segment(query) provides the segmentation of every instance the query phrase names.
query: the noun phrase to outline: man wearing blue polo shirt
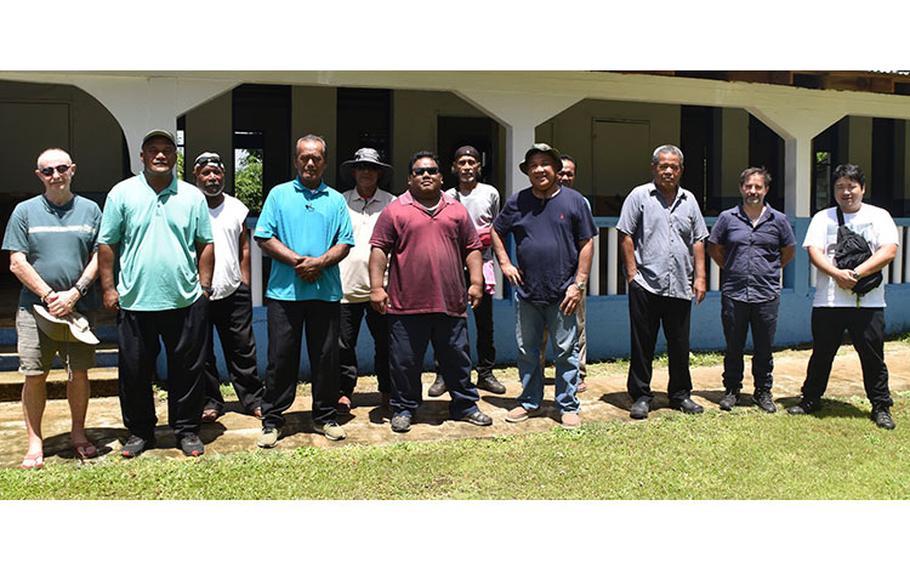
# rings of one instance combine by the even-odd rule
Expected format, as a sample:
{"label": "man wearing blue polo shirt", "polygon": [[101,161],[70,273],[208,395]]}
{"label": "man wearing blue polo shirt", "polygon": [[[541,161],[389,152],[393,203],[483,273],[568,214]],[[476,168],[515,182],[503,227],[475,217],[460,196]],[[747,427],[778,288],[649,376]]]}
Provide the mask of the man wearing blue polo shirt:
{"label": "man wearing blue polo shirt", "polygon": [[327,148],[324,139],[308,134],[296,141],[295,164],[298,174],[295,179],[271,188],[253,234],[263,251],[273,259],[266,293],[269,343],[267,371],[262,405],[263,427],[257,446],[264,448],[275,447],[285,420],[282,414],[289,409],[295,399],[300,360],[300,350],[304,325],[306,329],[307,348],[312,378],[312,418],[315,430],[333,441],[344,439],[345,433],[335,420],[339,389],[339,349],[341,282],[338,264],[347,254],[354,241],[350,218],[343,195],[323,183],[322,176],[326,166]]}
{"label": "man wearing blue polo shirt", "polygon": [[[175,433],[178,445],[186,456],[200,456],[205,449],[198,436],[204,399],[203,376],[210,333],[207,313],[214,263],[213,237],[207,204],[201,193],[193,186],[177,179],[172,170],[178,158],[174,135],[164,130],[153,130],[144,137],[140,154],[145,171],[115,185],[108,194],[103,214],[99,238],[99,263],[104,307],[118,311],[119,359],[119,393],[124,424],[131,434],[121,451],[123,457],[132,458],[155,446],[155,427],[157,422],[152,386],[153,371],[159,350],[159,338],[164,342],[167,362],[168,421]],[[115,277],[114,264],[119,259],[119,269]]]}

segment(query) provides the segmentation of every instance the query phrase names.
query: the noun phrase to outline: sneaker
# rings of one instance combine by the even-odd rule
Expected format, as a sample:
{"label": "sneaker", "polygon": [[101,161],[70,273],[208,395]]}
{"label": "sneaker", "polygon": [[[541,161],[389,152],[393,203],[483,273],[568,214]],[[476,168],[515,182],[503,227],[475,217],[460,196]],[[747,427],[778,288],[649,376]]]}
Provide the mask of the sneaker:
{"label": "sneaker", "polygon": [[262,430],[257,442],[257,446],[261,448],[273,448],[277,443],[280,433],[279,428],[269,428],[267,427]]}
{"label": "sneaker", "polygon": [[121,456],[128,459],[136,457],[145,451],[154,448],[156,445],[156,439],[153,437],[147,438],[143,438],[136,435],[131,435],[121,449]]}
{"label": "sneaker", "polygon": [[774,413],[777,411],[777,407],[774,402],[770,391],[764,390],[754,392],[752,399],[759,408],[768,413]]}
{"label": "sneaker", "polygon": [[435,380],[433,384],[429,387],[428,392],[428,396],[433,397],[438,397],[442,395],[447,390],[443,379],[441,376],[437,375]]}
{"label": "sneaker", "polygon": [[878,427],[889,430],[893,430],[896,426],[887,407],[874,407],[871,414],[871,418]]}
{"label": "sneaker", "polygon": [[560,420],[562,428],[567,429],[576,429],[581,425],[581,421],[578,412],[568,412],[562,414]]}
{"label": "sneaker", "polygon": [[803,398],[798,404],[787,409],[788,414],[797,415],[812,414],[821,408],[821,401],[818,399],[807,399]]}
{"label": "sneaker", "polygon": [[325,423],[314,423],[314,428],[315,432],[322,434],[328,439],[332,441],[338,441],[346,438],[346,434],[343,428],[334,421],[330,421]]}
{"label": "sneaker", "polygon": [[198,457],[204,454],[204,446],[202,442],[194,432],[183,436],[179,439],[178,444],[185,456],[192,457]]}
{"label": "sneaker", "polygon": [[578,381],[576,393],[582,393],[586,391],[587,390],[587,386],[585,380],[582,378]]}
{"label": "sneaker", "polygon": [[721,399],[719,403],[719,408],[724,411],[731,411],[735,406],[738,402],[738,393],[731,391],[726,391],[724,395]]}
{"label": "sneaker", "polygon": [[530,412],[522,406],[519,405],[511,410],[506,416],[505,421],[511,423],[519,423],[527,420],[530,416]]}
{"label": "sneaker", "polygon": [[411,428],[411,416],[407,414],[399,414],[392,417],[391,422],[391,428],[393,432],[399,433],[403,433],[408,432]]}
{"label": "sneaker", "polygon": [[490,417],[479,410],[469,415],[463,417],[458,420],[462,421],[467,422],[476,426],[488,426],[492,425],[493,421]]}
{"label": "sneaker", "polygon": [[485,390],[495,394],[506,394],[506,387],[493,376],[492,375],[487,377],[478,377],[477,386],[478,389]]}

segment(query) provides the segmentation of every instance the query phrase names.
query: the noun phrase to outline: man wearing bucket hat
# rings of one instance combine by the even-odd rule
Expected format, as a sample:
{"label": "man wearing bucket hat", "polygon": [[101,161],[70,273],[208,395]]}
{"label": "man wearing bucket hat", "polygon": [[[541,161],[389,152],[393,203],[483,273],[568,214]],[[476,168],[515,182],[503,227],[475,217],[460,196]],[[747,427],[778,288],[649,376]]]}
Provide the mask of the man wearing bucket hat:
{"label": "man wearing bucket hat", "polygon": [[[231,383],[246,413],[259,417],[263,385],[257,374],[256,346],[252,326],[252,307],[250,287],[251,262],[249,237],[244,226],[249,210],[240,200],[224,193],[225,179],[225,168],[219,153],[204,152],[196,158],[193,169],[196,185],[206,198],[214,240],[215,260],[209,309],[209,318],[212,326],[217,329]],[[209,344],[205,373],[205,403],[202,414],[202,422],[214,422],[224,412],[224,401],[220,391],[220,383],[212,339]]]}
{"label": "man wearing bucket hat", "polygon": [[353,184],[354,188],[343,193],[353,229],[354,244],[349,253],[339,264],[343,295],[341,302],[341,318],[339,339],[340,391],[337,407],[339,413],[350,414],[352,394],[357,382],[358,371],[356,353],[357,339],[364,316],[374,343],[374,371],[377,376],[383,407],[388,405],[391,389],[389,365],[387,317],[370,308],[369,260],[371,251],[370,238],[381,211],[396,198],[378,187],[383,186],[387,187],[393,167],[381,161],[379,153],[374,148],[362,148],[356,151],[353,159],[345,161],[341,166],[341,181],[345,188]]}
{"label": "man wearing bucket hat", "polygon": [[97,340],[91,332],[89,319],[79,312],[90,314],[97,306],[97,298],[91,286],[97,275],[96,241],[101,220],[101,211],[94,201],[72,194],[71,185],[77,166],[65,151],[54,148],[43,151],[38,158],[35,173],[46,189],[44,193],[18,204],[11,215],[1,247],[10,252],[10,271],[23,283],[16,320],[17,339],[21,373],[25,375],[22,397],[29,447],[20,467],[27,469],[43,467],[43,446],[41,422],[46,400],[45,382],[55,355],[59,353],[68,370],[67,395],[72,417],[71,439],[74,453],[80,459],[97,457],[97,449],[86,436],[84,426],[90,391],[87,369],[94,366]]}
{"label": "man wearing bucket hat", "polygon": [[[145,168],[142,172],[115,185],[107,196],[99,238],[99,267],[105,308],[118,311],[119,361],[119,393],[124,424],[131,434],[120,452],[124,458],[132,458],[156,445],[155,428],[157,422],[152,385],[159,342],[163,339],[167,360],[168,422],[175,434],[178,446],[187,457],[204,454],[204,446],[198,436],[205,393],[203,376],[210,335],[208,308],[214,261],[212,228],[205,199],[197,188],[176,178],[173,171],[178,158],[174,135],[164,130],[152,130],[143,138],[140,155]],[[119,270],[115,278],[114,261],[119,259]]]}
{"label": "man wearing bucket hat", "polygon": [[[560,422],[566,429],[580,426],[579,403],[576,393],[579,378],[577,325],[575,312],[587,286],[593,255],[593,239],[598,233],[590,208],[580,193],[562,188],[556,176],[563,166],[559,152],[547,144],[537,143],[527,151],[519,169],[529,177],[531,187],[515,193],[509,198],[493,225],[493,247],[504,276],[517,290],[517,314],[518,366],[523,389],[516,406],[508,413],[506,421],[523,422],[540,408],[543,396],[543,371],[539,357],[541,339],[545,328],[549,329],[554,347],[556,372],[556,403],[560,413]],[[510,232],[516,241],[517,267],[509,260],[503,241]]]}
{"label": "man wearing bucket hat", "polygon": [[[482,252],[484,283],[484,291],[481,301],[473,310],[476,328],[477,370],[477,387],[495,394],[504,394],[507,390],[493,375],[496,353],[494,343],[493,316],[492,311],[493,300],[492,296],[496,285],[491,246],[492,223],[500,211],[500,195],[495,187],[480,182],[482,159],[480,152],[474,146],[466,145],[456,149],[451,171],[458,178],[458,185],[444,192],[464,205],[470,216],[483,246]],[[445,390],[445,383],[438,373],[436,379],[427,392],[430,397],[440,396]],[[466,270],[465,277],[469,278]]]}

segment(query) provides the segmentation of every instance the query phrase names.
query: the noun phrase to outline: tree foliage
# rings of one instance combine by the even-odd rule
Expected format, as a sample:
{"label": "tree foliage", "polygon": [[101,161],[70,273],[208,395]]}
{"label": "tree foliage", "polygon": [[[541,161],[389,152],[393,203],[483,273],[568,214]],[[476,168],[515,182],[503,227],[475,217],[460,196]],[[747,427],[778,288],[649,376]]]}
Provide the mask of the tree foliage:
{"label": "tree foliage", "polygon": [[235,197],[247,206],[252,214],[257,214],[261,211],[263,199],[262,182],[263,165],[261,151],[253,150],[246,153],[240,158],[235,177]]}

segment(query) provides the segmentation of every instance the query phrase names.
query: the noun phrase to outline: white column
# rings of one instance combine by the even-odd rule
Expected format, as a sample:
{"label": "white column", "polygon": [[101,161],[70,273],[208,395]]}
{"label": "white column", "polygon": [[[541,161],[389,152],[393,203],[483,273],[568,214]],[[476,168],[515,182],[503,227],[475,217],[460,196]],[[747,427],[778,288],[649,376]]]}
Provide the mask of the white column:
{"label": "white column", "polygon": [[263,268],[263,253],[257,241],[249,234],[251,261],[251,292],[252,306],[257,307],[263,305],[263,288],[262,284]]}
{"label": "white column", "polygon": [[620,256],[619,247],[618,230],[614,227],[607,228],[608,247],[607,245],[608,252],[606,261],[607,263],[607,295],[618,295],[618,260]]}
{"label": "white column", "polygon": [[[593,239],[594,248],[590,275],[589,276],[589,285],[590,295],[600,295],[600,270],[599,270],[601,259],[600,235],[596,235]],[[609,259],[609,250],[607,256]]]}
{"label": "white column", "polygon": [[506,141],[506,155],[510,165],[506,169],[506,183],[505,192],[506,198],[531,185],[525,174],[521,172],[518,166],[524,159],[525,152],[535,143],[535,124],[525,123],[507,126]]}
{"label": "white column", "polygon": [[898,253],[893,262],[893,283],[900,284],[904,282],[904,256],[900,253],[904,250],[906,229],[902,226],[898,226]]}
{"label": "white column", "polygon": [[804,135],[797,138],[785,138],[785,214],[796,217],[810,217],[812,189],[811,185],[813,160],[812,155],[812,136]]}

